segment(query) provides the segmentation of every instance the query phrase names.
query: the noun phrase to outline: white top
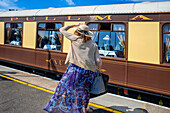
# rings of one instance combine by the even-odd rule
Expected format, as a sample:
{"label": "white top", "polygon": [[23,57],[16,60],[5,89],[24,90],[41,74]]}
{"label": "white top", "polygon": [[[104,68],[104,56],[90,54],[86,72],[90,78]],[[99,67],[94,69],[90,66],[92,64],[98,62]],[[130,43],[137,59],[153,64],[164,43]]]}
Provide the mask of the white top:
{"label": "white top", "polygon": [[67,32],[68,29],[74,26],[72,25],[68,25],[70,26],[67,26],[60,28],[60,32],[67,38],[70,40],[71,40],[71,46],[68,53],[65,63],[65,64],[72,63],[76,65],[85,69],[90,70],[94,72],[95,72],[99,69],[100,69],[102,63],[99,53],[97,44],[92,40],[88,40],[87,42],[83,42],[83,41],[80,36],[75,35],[69,32]]}
{"label": "white top", "polygon": [[141,13],[165,13],[170,12],[170,1],[164,1],[162,2],[147,2],[139,3],[121,4],[101,5],[91,6],[72,7],[58,8],[56,8],[41,9],[29,10],[12,11],[8,11],[0,12],[0,17],[15,17],[32,16],[47,16],[64,15],[78,15],[95,14],[124,14]]}

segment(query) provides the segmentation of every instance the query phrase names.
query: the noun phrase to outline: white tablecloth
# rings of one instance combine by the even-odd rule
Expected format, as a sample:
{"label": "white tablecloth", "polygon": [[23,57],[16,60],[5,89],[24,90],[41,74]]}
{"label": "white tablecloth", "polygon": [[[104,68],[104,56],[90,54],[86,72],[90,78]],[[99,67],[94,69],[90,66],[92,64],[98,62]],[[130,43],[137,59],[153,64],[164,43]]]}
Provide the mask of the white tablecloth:
{"label": "white tablecloth", "polygon": [[10,44],[13,45],[18,45],[19,47],[19,42],[17,41],[11,41]]}
{"label": "white tablecloth", "polygon": [[114,57],[117,57],[116,53],[115,52],[115,51],[102,50],[99,50],[99,54],[102,55],[106,56],[109,55],[114,55]]}
{"label": "white tablecloth", "polygon": [[46,45],[42,48],[44,49],[55,50],[57,50],[57,47],[61,47],[61,45]]}

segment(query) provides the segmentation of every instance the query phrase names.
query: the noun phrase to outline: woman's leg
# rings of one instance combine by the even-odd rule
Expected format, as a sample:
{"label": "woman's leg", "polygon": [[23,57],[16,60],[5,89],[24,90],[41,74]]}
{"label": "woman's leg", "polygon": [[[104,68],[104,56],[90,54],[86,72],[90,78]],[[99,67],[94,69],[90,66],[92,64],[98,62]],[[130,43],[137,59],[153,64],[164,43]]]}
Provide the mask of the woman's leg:
{"label": "woman's leg", "polygon": [[83,107],[83,113],[87,113],[87,108]]}

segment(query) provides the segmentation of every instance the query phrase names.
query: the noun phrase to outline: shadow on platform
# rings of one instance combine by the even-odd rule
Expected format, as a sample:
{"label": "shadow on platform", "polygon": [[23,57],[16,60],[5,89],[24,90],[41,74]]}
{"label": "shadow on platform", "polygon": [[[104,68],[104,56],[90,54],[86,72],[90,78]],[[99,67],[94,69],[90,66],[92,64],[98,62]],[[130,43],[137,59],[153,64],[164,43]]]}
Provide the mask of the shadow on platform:
{"label": "shadow on platform", "polygon": [[[146,109],[138,108],[133,109],[133,110],[130,108],[126,106],[110,106],[112,107],[108,107],[106,108],[112,109],[118,111],[120,111],[122,113],[149,113]],[[90,106],[88,110],[88,113],[112,113],[114,112],[105,111],[107,110],[100,109],[93,107]]]}
{"label": "shadow on platform", "polygon": [[0,71],[0,74],[17,74],[19,72],[14,72],[4,71]]}
{"label": "shadow on platform", "polygon": [[38,77],[36,76],[31,76],[26,74],[22,74],[18,72],[13,71],[15,72],[10,71],[12,72],[8,71],[0,71],[0,74],[4,75],[8,75],[6,76],[10,75],[14,75],[20,77]]}

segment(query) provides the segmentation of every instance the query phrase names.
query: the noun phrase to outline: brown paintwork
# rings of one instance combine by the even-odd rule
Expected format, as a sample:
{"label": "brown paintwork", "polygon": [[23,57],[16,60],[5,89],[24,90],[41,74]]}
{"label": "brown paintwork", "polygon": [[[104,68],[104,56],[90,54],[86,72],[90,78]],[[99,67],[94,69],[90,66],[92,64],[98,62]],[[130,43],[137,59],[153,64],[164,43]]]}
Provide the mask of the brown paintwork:
{"label": "brown paintwork", "polygon": [[[140,89],[154,92],[167,95],[170,95],[170,76],[169,78],[170,69],[169,71],[170,66],[165,66],[153,64],[140,63],[136,62],[132,62],[121,59],[117,59],[113,60],[112,58],[108,58],[102,57],[102,63],[103,61],[102,69],[106,71],[102,73],[109,76],[109,83],[111,83],[126,86]],[[40,68],[45,69],[51,70],[64,73],[66,69],[64,62],[67,54],[51,50],[35,49],[28,49],[20,47],[13,46],[7,45],[0,45],[0,59],[1,59],[14,62],[32,66]]]}

